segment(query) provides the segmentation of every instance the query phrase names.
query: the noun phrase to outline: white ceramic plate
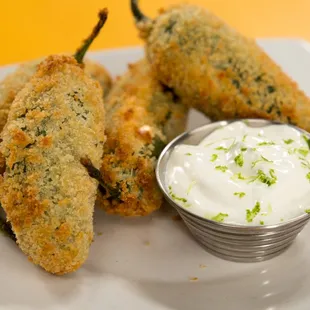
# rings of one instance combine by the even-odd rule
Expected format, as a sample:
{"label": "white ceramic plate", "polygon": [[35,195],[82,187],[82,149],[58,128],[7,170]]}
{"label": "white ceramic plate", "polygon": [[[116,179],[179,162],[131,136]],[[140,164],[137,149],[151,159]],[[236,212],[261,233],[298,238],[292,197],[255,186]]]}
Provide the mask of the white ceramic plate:
{"label": "white ceramic plate", "polygon": [[[260,263],[247,264],[228,262],[215,257],[206,252],[194,241],[182,222],[173,220],[174,211],[167,206],[150,217],[138,219],[124,219],[106,215],[98,209],[95,215],[95,228],[97,235],[87,262],[77,273],[61,277],[52,276],[28,262],[26,257],[21,252],[7,237],[0,236],[0,309],[13,310],[72,310],[98,309],[103,310],[226,310],[310,310],[310,296],[309,292],[310,282],[310,246],[306,237],[310,234],[310,225],[306,228],[291,247],[282,255],[272,260]],[[259,40],[260,44],[310,96],[310,43],[298,40]],[[115,75],[120,74],[126,69],[128,62],[134,62],[143,56],[142,48],[130,48],[92,53],[91,57],[101,62]],[[190,129],[206,123],[206,119],[197,113],[191,113],[189,124]],[[0,69],[0,79],[13,70],[15,66],[7,66]],[[198,281],[191,281],[196,276]]]}

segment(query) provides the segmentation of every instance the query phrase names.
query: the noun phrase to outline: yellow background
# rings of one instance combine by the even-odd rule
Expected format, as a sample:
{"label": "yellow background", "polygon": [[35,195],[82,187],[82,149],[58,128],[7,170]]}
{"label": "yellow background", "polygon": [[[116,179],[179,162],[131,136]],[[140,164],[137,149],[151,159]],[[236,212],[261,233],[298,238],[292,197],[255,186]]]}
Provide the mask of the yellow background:
{"label": "yellow background", "polygon": [[[95,23],[98,9],[107,6],[110,12],[108,21],[100,36],[92,46],[92,50],[107,48],[130,46],[142,44],[137,35],[129,8],[129,0],[36,0],[0,0],[0,64],[12,63],[26,60],[53,53],[73,51],[88,34]],[[257,37],[274,37],[278,36],[291,37],[298,37],[310,40],[310,0],[190,0],[186,2],[203,5],[224,19],[233,26],[248,36]],[[160,7],[166,7],[174,3],[179,3],[181,0],[140,0],[141,7],[147,16],[154,16]]]}

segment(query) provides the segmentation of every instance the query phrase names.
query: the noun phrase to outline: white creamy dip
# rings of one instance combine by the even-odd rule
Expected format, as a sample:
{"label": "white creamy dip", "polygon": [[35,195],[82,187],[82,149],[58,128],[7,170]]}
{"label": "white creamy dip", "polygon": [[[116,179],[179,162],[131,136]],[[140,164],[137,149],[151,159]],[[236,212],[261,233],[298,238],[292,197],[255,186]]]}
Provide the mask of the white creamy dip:
{"label": "white creamy dip", "polygon": [[167,164],[166,184],[170,197],[180,206],[197,215],[220,222],[250,225],[263,225],[274,224],[294,218],[306,212],[310,213],[310,155],[307,137],[297,130],[286,125],[273,125],[257,128],[248,127],[245,122],[236,122],[211,132],[199,145],[180,145],[174,148]]}

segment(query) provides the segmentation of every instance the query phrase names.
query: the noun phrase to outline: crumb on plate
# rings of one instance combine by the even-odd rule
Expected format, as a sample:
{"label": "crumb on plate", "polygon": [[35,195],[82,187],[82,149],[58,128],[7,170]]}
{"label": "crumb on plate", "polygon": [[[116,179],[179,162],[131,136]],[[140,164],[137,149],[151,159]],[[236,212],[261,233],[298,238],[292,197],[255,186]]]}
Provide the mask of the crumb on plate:
{"label": "crumb on plate", "polygon": [[182,219],[180,215],[178,214],[173,216],[172,215],[172,220],[175,221],[181,221]]}

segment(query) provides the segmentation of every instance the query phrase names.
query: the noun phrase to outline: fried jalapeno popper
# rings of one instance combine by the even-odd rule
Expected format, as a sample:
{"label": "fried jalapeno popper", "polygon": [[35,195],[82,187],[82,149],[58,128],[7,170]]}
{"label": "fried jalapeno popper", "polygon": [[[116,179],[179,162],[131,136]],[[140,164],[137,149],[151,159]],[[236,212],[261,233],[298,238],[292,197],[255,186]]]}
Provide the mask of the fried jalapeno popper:
{"label": "fried jalapeno popper", "polygon": [[[39,59],[34,61],[22,64],[18,67],[16,71],[8,75],[0,84],[0,133],[2,130],[6,123],[9,112],[11,105],[15,98],[18,93],[32,77],[36,71],[38,66],[43,59]],[[85,66],[84,70],[86,74],[88,74],[94,79],[98,81],[102,87],[104,96],[107,95],[112,85],[112,80],[109,74],[105,68],[99,64],[90,60],[86,59],[84,62]]]}
{"label": "fried jalapeno popper", "polygon": [[187,114],[187,108],[183,105],[179,101],[169,89],[161,85],[154,77],[146,60],[142,60],[135,64],[129,66],[129,71],[116,81],[108,97],[106,104],[106,128],[107,140],[104,147],[104,156],[101,171],[104,183],[99,198],[99,205],[104,208],[106,212],[126,216],[144,216],[159,208],[162,202],[163,197],[157,185],[154,170],[157,158],[166,144],[185,129]]}
{"label": "fried jalapeno popper", "polygon": [[6,169],[1,180],[1,203],[14,232],[19,246],[32,262],[55,274],[63,274],[77,270],[86,260],[93,237],[93,212],[97,189],[97,182],[89,176],[87,171],[80,161],[87,157],[95,167],[100,168],[103,150],[104,137],[104,111],[101,86],[86,74],[81,65],[85,49],[98,34],[107,17],[107,10],[102,10],[99,14],[100,20],[91,35],[74,57],[55,55],[49,56],[39,65],[36,73],[16,97],[11,107],[7,123],[2,133],[2,141],[0,149],[6,160]]}
{"label": "fried jalapeno popper", "polygon": [[213,14],[202,8],[191,5],[179,5],[163,12],[153,21],[144,16],[140,11],[137,5],[137,0],[131,0],[132,11],[136,19],[136,23],[141,35],[145,39],[147,56],[160,81],[174,90],[184,103],[199,110],[214,120],[241,118],[262,118],[294,124],[310,132],[310,101],[291,79],[267,56],[253,40],[244,37],[231,28]]}

